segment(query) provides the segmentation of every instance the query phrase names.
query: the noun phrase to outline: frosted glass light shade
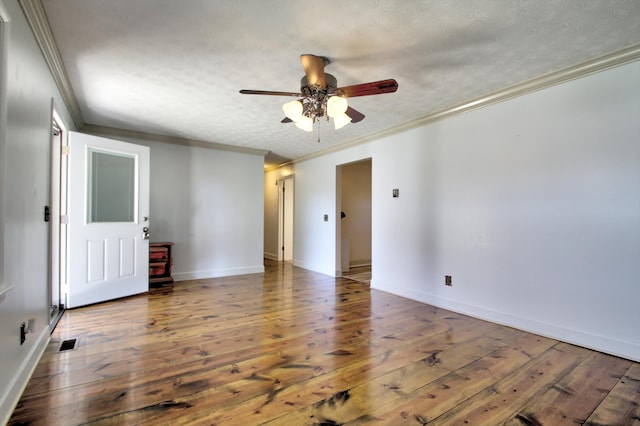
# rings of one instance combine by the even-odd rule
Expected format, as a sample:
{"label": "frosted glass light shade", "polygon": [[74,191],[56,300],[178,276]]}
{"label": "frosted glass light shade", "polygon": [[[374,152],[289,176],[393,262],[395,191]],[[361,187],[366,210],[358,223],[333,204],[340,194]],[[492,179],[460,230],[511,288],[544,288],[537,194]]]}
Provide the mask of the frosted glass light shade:
{"label": "frosted glass light shade", "polygon": [[312,132],[313,130],[313,121],[310,117],[304,116],[302,116],[299,120],[295,121],[295,125],[300,129],[308,132]]}
{"label": "frosted glass light shade", "polygon": [[342,113],[337,115],[333,118],[334,122],[335,130],[339,130],[340,129],[351,122],[352,118],[347,115],[346,113],[342,112]]}
{"label": "frosted glass light shade", "polygon": [[295,122],[297,122],[301,118],[303,111],[303,106],[301,102],[297,100],[293,100],[284,104],[282,107],[285,116]]}
{"label": "frosted glass light shade", "polygon": [[345,113],[348,107],[348,103],[346,99],[338,96],[331,96],[327,102],[327,115],[330,117],[335,117],[343,113]]}

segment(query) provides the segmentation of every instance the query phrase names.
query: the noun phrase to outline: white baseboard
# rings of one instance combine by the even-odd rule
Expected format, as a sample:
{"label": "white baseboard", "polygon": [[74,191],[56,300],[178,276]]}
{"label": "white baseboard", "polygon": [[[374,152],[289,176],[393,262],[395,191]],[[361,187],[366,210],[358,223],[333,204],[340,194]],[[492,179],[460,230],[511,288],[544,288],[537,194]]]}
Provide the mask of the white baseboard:
{"label": "white baseboard", "polygon": [[37,340],[25,357],[15,373],[0,401],[0,424],[4,425],[7,423],[28,383],[43,353],[46,348],[50,338],[50,330],[48,325],[43,328],[42,332],[38,335]]}
{"label": "white baseboard", "polygon": [[370,259],[366,259],[364,260],[357,260],[350,262],[349,267],[352,268],[367,266],[371,266],[371,261]]}
{"label": "white baseboard", "polygon": [[640,345],[630,342],[622,341],[603,336],[559,326],[488,309],[481,307],[458,302],[430,294],[394,286],[393,291],[377,286],[376,282],[372,279],[371,288],[408,298],[420,302],[498,324],[507,326],[590,349],[606,353],[631,360],[640,363]]}
{"label": "white baseboard", "polygon": [[324,270],[308,263],[299,260],[293,259],[292,264],[294,266],[309,270],[310,271],[315,272],[333,277],[337,277],[341,276],[342,272],[341,270]]}
{"label": "white baseboard", "polygon": [[263,257],[270,260],[276,261],[280,260],[278,259],[278,255],[276,252],[275,254],[273,253],[264,252],[263,255]]}
{"label": "white baseboard", "polygon": [[249,274],[264,273],[264,265],[258,265],[256,266],[252,266],[233,268],[228,268],[212,270],[198,271],[186,272],[172,273],[174,281],[183,281],[197,279],[202,279]]}

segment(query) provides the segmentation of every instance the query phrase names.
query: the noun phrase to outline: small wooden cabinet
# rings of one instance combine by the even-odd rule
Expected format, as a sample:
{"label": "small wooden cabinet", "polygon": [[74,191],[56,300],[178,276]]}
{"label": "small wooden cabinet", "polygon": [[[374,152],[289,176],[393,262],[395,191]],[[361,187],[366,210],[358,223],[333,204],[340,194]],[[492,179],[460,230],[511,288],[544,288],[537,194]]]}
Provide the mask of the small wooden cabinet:
{"label": "small wooden cabinet", "polygon": [[174,281],[172,277],[172,267],[173,263],[172,252],[173,242],[157,242],[149,244],[149,283],[151,287],[166,286],[172,286]]}

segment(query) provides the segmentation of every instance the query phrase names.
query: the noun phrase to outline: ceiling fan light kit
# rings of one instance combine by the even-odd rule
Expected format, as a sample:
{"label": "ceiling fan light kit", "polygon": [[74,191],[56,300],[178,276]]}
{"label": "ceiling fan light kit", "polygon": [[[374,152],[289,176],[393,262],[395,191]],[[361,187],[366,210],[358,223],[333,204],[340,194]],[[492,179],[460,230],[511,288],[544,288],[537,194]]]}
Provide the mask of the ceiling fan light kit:
{"label": "ceiling fan light kit", "polygon": [[312,132],[313,130],[314,119],[310,117],[306,116],[302,116],[299,120],[295,121],[295,125],[300,129],[308,132]]}
{"label": "ceiling fan light kit", "polygon": [[347,115],[347,114],[343,112],[333,117],[335,130],[339,130],[340,129],[351,122],[352,118]]}
{"label": "ceiling fan light kit", "polygon": [[338,88],[336,78],[332,75],[324,72],[324,67],[330,63],[328,58],[306,54],[300,56],[305,75],[301,81],[301,88],[300,93],[242,89],[240,94],[249,94],[283,96],[292,96],[301,98],[285,103],[282,108],[286,118],[281,121],[285,123],[294,122],[298,128],[308,132],[312,132],[314,123],[322,118],[333,118],[335,130],[338,130],[350,123],[356,123],[362,120],[365,116],[348,105],[347,97],[363,96],[395,92],[398,87],[397,81],[391,79]]}
{"label": "ceiling fan light kit", "polygon": [[346,99],[338,96],[333,96],[328,99],[327,104],[327,115],[332,118],[345,113],[348,107],[348,103]]}
{"label": "ceiling fan light kit", "polygon": [[294,100],[284,104],[282,108],[285,116],[294,122],[297,122],[302,117],[303,111],[303,105],[301,101]]}
{"label": "ceiling fan light kit", "polygon": [[322,117],[334,118],[334,126],[336,130],[340,129],[353,120],[346,113],[348,104],[346,99],[338,96],[324,96],[320,102],[316,106],[312,100],[304,100],[302,101],[296,100],[285,103],[282,107],[284,113],[286,117],[295,123],[298,128],[309,132],[313,131],[313,124]]}

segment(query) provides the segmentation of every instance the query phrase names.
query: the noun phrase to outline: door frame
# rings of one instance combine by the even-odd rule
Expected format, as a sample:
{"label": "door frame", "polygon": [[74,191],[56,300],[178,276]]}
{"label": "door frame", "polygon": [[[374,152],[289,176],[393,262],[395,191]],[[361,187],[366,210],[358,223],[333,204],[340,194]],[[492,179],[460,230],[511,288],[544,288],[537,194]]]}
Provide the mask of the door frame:
{"label": "door frame", "polygon": [[[336,220],[335,233],[336,237],[335,241],[336,265],[336,276],[342,276],[343,272],[349,272],[350,254],[350,248],[347,244],[343,244],[342,237],[342,219],[341,215],[343,211],[342,200],[344,187],[343,184],[343,169],[352,165],[360,163],[369,162],[371,170],[372,176],[371,182],[369,182],[369,189],[373,198],[373,157],[366,157],[360,159],[341,164],[336,165],[336,210],[335,214]],[[373,222],[369,230],[370,237],[372,233]],[[371,251],[371,266],[373,269],[373,257]],[[346,260],[347,268],[342,267]],[[370,206],[373,208],[373,204]],[[370,213],[373,215],[373,211]]]}
{"label": "door frame", "polygon": [[[66,147],[67,143],[67,128],[57,111],[54,99],[52,99],[51,114],[50,189],[49,256],[47,304],[49,308],[49,326],[52,333],[63,313],[66,305],[66,289],[65,282],[68,253],[66,249],[68,240],[67,211],[68,188]],[[57,306],[53,306],[55,292],[59,293],[56,299]]]}
{"label": "door frame", "polygon": [[[2,1],[0,0],[0,176],[5,176],[6,151],[7,107],[8,103],[7,92],[7,58],[9,30],[9,16]],[[4,246],[5,200],[5,191],[3,187],[0,191],[0,240],[2,243],[0,246],[0,303],[2,303],[8,291],[13,287],[5,282],[4,251]],[[3,180],[2,184],[7,185]]]}
{"label": "door frame", "polygon": [[[278,180],[279,191],[278,192],[278,261],[293,260],[294,221],[295,191],[295,175],[291,174],[283,177]],[[285,250],[288,239],[291,246],[290,251],[291,255],[291,259],[286,259]],[[287,183],[291,184],[290,196],[285,196],[285,190]],[[286,203],[290,199],[290,206]],[[288,230],[291,235],[287,235]]]}

